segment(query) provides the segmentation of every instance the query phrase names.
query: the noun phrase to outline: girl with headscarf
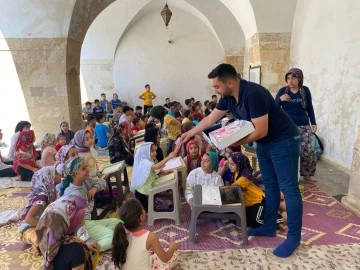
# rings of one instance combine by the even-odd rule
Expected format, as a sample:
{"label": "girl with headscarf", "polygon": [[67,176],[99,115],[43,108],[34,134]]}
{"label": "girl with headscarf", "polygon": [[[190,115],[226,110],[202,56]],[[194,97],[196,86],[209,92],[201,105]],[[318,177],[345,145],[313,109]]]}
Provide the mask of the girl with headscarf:
{"label": "girl with headscarf", "polygon": [[57,152],[55,148],[56,140],[56,139],[55,135],[50,133],[46,133],[42,139],[41,142],[41,152],[42,150],[41,159],[41,163],[43,167],[48,166],[54,165],[56,161],[55,158],[55,156]]}
{"label": "girl with headscarf", "polygon": [[[219,161],[219,169],[218,171],[219,173],[222,177],[224,181],[225,185],[229,185],[233,183],[233,176],[229,168],[228,163],[228,159],[230,158],[231,154],[235,152],[237,149],[238,148],[233,146],[229,146],[225,148],[225,157]],[[250,166],[250,168],[252,172],[252,168]]]}
{"label": "girl with headscarf", "polygon": [[298,128],[300,135],[300,175],[303,176],[305,181],[316,182],[314,177],[316,169],[316,165],[317,159],[315,149],[313,142],[313,133],[317,132],[317,127],[314,110],[312,102],[312,97],[309,88],[303,85],[304,76],[302,71],[297,68],[292,68],[285,74],[285,79],[287,86],[280,89],[277,94],[275,99],[279,105],[287,112]]}
{"label": "girl with headscarf", "polygon": [[129,146],[127,144],[124,139],[126,131],[124,126],[120,124],[121,125],[115,125],[113,129],[113,134],[111,138],[109,139],[108,146],[110,161],[110,163],[114,163],[119,162],[124,160],[126,164],[132,166],[134,161],[134,159],[133,155],[130,150]]}
{"label": "girl with headscarf", "polygon": [[70,130],[69,127],[69,123],[66,121],[62,121],[60,124],[60,133],[59,131],[58,135],[62,135],[65,136],[66,140],[66,144],[69,144],[72,139],[73,139],[75,134],[74,131]]}
{"label": "girl with headscarf", "polygon": [[154,143],[157,147],[156,152],[156,159],[157,161],[161,161],[164,159],[164,155],[162,150],[160,146],[160,142],[159,141],[161,136],[160,133],[159,129],[155,127],[150,127],[145,130],[144,139],[145,142],[150,142]]}
{"label": "girl with headscarf", "polygon": [[86,164],[89,171],[90,178],[98,177],[97,176],[97,175],[99,171],[97,162],[97,158],[98,154],[97,153],[93,147],[93,141],[92,136],[90,132],[85,130],[80,130],[75,133],[73,143],[77,150],[79,156],[84,158]]}
{"label": "girl with headscarf", "polygon": [[37,225],[39,219],[46,207],[57,199],[55,186],[61,181],[62,174],[57,172],[54,166],[47,166],[34,173],[31,182],[31,190],[28,196],[28,200],[24,210],[19,220],[19,224],[18,231],[21,235],[20,238],[24,243],[32,245],[32,248],[35,255],[39,255],[40,253],[39,246],[36,235],[35,228]]}
{"label": "girl with headscarf", "polygon": [[[36,234],[39,242],[39,246],[44,259],[44,269],[72,269],[78,267],[84,267],[81,269],[95,269],[91,262],[90,251],[96,252],[98,249],[98,243],[85,243],[76,236],[76,232],[83,224],[87,205],[87,201],[80,197],[75,195],[66,195],[51,203],[45,210],[38,222],[36,229]],[[69,182],[81,187],[88,177],[88,171],[85,163],[82,158],[78,157],[67,162],[64,167],[65,181]]]}
{"label": "girl with headscarf", "polygon": [[96,178],[92,179],[88,179],[81,185],[74,183],[72,178],[65,178],[60,189],[59,196],[75,195],[81,198],[86,201],[87,205],[85,213],[85,222],[84,226],[79,229],[78,236],[80,236],[82,240],[86,241],[89,239],[91,239],[99,244],[100,251],[105,251],[111,249],[111,242],[113,235],[114,229],[118,222],[118,220],[113,218],[108,218],[101,220],[91,220],[91,213],[94,208],[94,196],[97,191],[105,190],[106,186],[106,180]]}
{"label": "girl with headscarf", "polygon": [[189,140],[186,145],[186,151],[187,155],[185,159],[184,160],[187,167],[188,174],[194,169],[195,169],[201,166],[201,157],[199,151],[199,147],[196,141],[194,140]]}
{"label": "girl with headscarf", "polygon": [[38,171],[40,167],[36,163],[36,159],[38,154],[34,146],[35,139],[35,135],[33,129],[28,131],[24,131],[20,132],[19,137],[17,143],[15,147],[15,159],[13,165],[14,170],[17,174],[21,176],[21,181],[31,181],[32,175],[33,177],[34,172]]}
{"label": "girl with headscarf", "polygon": [[161,126],[165,125],[164,126],[164,127],[168,135],[169,141],[167,150],[167,154],[168,154],[173,151],[173,147],[176,140],[181,134],[181,123],[172,116],[166,113],[165,107],[161,106],[156,106],[152,108],[149,115],[157,119],[161,122]]}
{"label": "girl with headscarf", "polygon": [[148,199],[149,191],[152,186],[156,181],[158,173],[165,173],[167,172],[160,170],[165,166],[166,162],[175,156],[174,152],[172,152],[164,159],[158,163],[155,163],[156,155],[156,145],[151,142],[145,142],[138,148],[135,155],[131,185],[130,187],[131,191],[135,191],[135,197],[141,202],[143,206],[146,211],[148,210]]}
{"label": "girl with headscarf", "polygon": [[[234,184],[240,186],[243,192],[246,211],[247,221],[247,225],[253,228],[256,228],[263,225],[264,216],[265,200],[265,193],[258,187],[253,183],[254,179],[248,158],[240,152],[234,152],[229,159],[229,168],[233,174]],[[277,225],[283,222],[282,216],[279,213],[277,220]]]}
{"label": "girl with headscarf", "polygon": [[16,145],[19,137],[20,132],[23,131],[30,130],[32,124],[27,121],[19,121],[15,128],[15,134],[11,137],[11,141],[8,154],[8,158],[12,160],[14,160],[15,148]]}
{"label": "girl with headscarf", "polygon": [[217,153],[209,151],[203,155],[201,162],[201,167],[195,169],[190,172],[187,178],[185,194],[185,198],[191,207],[193,203],[193,192],[195,185],[214,186],[223,186],[224,183],[221,177],[217,172],[218,168],[218,162],[219,164]]}

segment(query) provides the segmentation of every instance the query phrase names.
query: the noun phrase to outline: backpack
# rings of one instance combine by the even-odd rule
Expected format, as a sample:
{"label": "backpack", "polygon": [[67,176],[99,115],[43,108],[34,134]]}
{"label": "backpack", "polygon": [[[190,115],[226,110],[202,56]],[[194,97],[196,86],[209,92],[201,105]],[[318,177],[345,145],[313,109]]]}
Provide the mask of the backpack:
{"label": "backpack", "polygon": [[314,133],[313,134],[313,147],[314,147],[317,158],[317,160],[320,160],[320,157],[323,152],[324,148],[324,147],[319,137]]}

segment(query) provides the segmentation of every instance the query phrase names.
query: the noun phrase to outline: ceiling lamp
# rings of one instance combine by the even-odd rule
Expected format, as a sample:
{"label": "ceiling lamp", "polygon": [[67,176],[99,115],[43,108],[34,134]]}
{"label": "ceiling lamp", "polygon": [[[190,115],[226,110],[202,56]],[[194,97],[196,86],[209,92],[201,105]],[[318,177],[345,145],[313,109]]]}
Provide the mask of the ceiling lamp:
{"label": "ceiling lamp", "polygon": [[165,6],[161,12],[161,15],[164,21],[166,28],[167,28],[171,18],[172,14],[172,13],[167,4],[167,0]]}

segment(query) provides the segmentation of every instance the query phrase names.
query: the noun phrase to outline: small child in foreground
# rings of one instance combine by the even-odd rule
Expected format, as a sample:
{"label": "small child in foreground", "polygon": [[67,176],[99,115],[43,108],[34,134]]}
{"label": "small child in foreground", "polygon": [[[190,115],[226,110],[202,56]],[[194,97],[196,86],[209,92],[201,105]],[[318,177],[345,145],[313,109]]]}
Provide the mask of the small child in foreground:
{"label": "small child in foreground", "polygon": [[[169,248],[166,252],[161,245],[158,237],[156,234],[145,229],[146,223],[146,213],[140,202],[135,199],[131,199],[121,206],[120,211],[120,219],[118,224],[115,229],[112,244],[112,260],[114,263],[115,267],[120,268],[123,270],[146,269],[170,269],[176,264],[176,256],[174,256],[174,252],[178,249],[178,244],[174,242],[169,244]],[[151,255],[151,251],[153,251],[154,255]]]}

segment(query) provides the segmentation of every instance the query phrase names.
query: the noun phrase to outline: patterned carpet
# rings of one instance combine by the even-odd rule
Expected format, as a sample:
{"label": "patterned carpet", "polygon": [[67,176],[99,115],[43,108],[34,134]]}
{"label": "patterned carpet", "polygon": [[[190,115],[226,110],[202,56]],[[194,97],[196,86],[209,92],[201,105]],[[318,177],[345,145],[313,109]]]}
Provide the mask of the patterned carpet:
{"label": "patterned carpet", "polygon": [[[243,246],[241,240],[241,230],[231,223],[223,223],[219,220],[198,220],[196,244],[188,243],[188,226],[190,215],[190,210],[187,204],[183,204],[183,225],[175,226],[172,220],[157,220],[151,229],[157,233],[164,245],[176,240],[180,245],[178,269],[360,269],[360,217],[344,207],[333,198],[314,186],[309,186],[305,190],[302,241],[302,245],[291,258],[283,259],[276,258],[272,254],[272,250],[284,239],[286,232],[279,233],[275,238],[262,237],[249,239],[249,245]],[[16,229],[18,224],[13,223],[0,228],[0,269],[41,269],[42,261],[41,257],[36,257],[32,255],[30,247],[20,242]],[[9,188],[0,190],[0,212],[6,210],[15,210],[21,212],[26,202],[26,195],[30,188]],[[110,269],[110,253],[104,253],[98,264],[98,269]]]}

